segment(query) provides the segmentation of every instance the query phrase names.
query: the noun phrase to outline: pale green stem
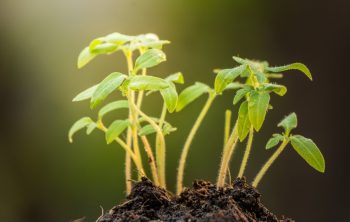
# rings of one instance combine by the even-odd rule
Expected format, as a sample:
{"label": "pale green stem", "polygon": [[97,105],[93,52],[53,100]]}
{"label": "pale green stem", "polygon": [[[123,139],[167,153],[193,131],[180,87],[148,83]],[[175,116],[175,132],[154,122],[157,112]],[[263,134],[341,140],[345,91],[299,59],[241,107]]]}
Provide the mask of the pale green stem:
{"label": "pale green stem", "polygon": [[257,187],[262,178],[265,174],[266,172],[272,164],[285,148],[289,142],[289,139],[285,137],[282,143],[277,149],[273,155],[272,155],[261,169],[255,178],[252,184],[253,187]]}
{"label": "pale green stem", "polygon": [[224,136],[224,147],[227,142],[229,138],[231,129],[231,120],[232,112],[230,110],[226,110],[225,115],[225,121]]}
{"label": "pale green stem", "polygon": [[160,185],[161,187],[166,188],[165,171],[165,149],[166,151],[165,141],[163,133],[161,129],[153,119],[144,113],[139,109],[137,107],[134,103],[131,103],[131,105],[136,112],[148,122],[150,123],[152,127],[156,130],[157,134],[159,134],[159,139],[160,147],[159,145],[160,153],[159,157],[157,154],[158,172],[160,173],[158,173]]}
{"label": "pale green stem", "polygon": [[220,167],[218,175],[217,183],[217,187],[223,187],[225,184],[225,182],[227,171],[229,167],[229,163],[231,159],[235,149],[238,139],[237,127],[237,123],[236,123],[228,140],[224,148],[221,161]]}
{"label": "pale green stem", "polygon": [[211,105],[214,100],[216,96],[215,94],[209,94],[207,101],[202,109],[189,134],[185,142],[181,155],[179,162],[177,178],[177,192],[175,192],[179,195],[182,192],[183,188],[183,181],[185,165],[189,150],[196,133],[198,130]]}
{"label": "pale green stem", "polygon": [[251,126],[247,143],[246,147],[242,161],[239,172],[238,177],[241,178],[243,177],[245,169],[247,165],[248,159],[251,151],[253,140],[254,130],[253,126]]}
{"label": "pale green stem", "polygon": [[[131,127],[133,142],[133,148],[135,153],[141,164],[142,166],[142,160],[141,153],[139,148],[138,137],[137,129],[138,119],[137,113],[131,108],[131,104],[134,104],[135,100],[135,91],[129,89],[128,92],[128,100],[130,109],[130,113],[129,117],[131,121],[132,125]],[[131,75],[133,72],[133,68],[132,51],[125,51],[124,53],[127,60],[127,63],[129,75]],[[141,179],[140,174],[138,177],[139,181]]]}
{"label": "pale green stem", "polygon": [[[166,150],[164,149],[160,138],[163,134],[156,133],[156,156],[157,165],[164,165],[164,169],[165,169],[165,155]],[[158,126],[161,130],[163,127],[163,123],[164,123],[167,111],[167,109],[165,104],[164,102],[160,118],[158,124]],[[164,173],[165,174],[165,170],[164,172],[159,166],[158,168],[158,174],[160,175]],[[163,178],[165,178],[165,176],[164,174]],[[162,182],[165,183],[165,181]],[[163,161],[164,163],[162,163]]]}

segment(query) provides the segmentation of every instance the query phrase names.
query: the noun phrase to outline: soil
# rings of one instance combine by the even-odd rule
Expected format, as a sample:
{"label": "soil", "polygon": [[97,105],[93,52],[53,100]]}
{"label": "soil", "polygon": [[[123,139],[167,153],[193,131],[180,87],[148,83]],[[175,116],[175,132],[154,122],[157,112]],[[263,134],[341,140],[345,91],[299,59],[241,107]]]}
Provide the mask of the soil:
{"label": "soil", "polygon": [[123,203],[114,207],[107,213],[100,217],[96,222],[144,222],[148,221],[191,222],[251,222],[259,221],[274,222],[292,222],[293,220],[283,217],[279,218],[267,209],[261,202],[261,194],[254,188],[247,183],[244,178],[234,180],[231,186],[219,189],[213,184],[209,182],[199,180],[194,182],[192,188],[187,188],[178,196],[174,196],[163,189],[154,185],[149,179],[143,178],[141,182],[136,183],[133,188],[131,193]]}

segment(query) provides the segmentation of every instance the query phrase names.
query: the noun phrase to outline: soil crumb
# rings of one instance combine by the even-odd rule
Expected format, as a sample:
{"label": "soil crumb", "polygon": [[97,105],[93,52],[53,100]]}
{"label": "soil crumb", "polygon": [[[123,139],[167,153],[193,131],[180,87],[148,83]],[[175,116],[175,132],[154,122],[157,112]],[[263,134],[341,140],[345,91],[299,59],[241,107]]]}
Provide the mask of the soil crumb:
{"label": "soil crumb", "polygon": [[261,194],[254,188],[247,183],[244,178],[234,180],[232,185],[221,189],[217,189],[216,185],[206,181],[199,180],[194,182],[192,188],[187,188],[178,196],[171,195],[165,190],[156,186],[147,178],[143,178],[140,182],[136,183],[133,188],[131,193],[123,203],[114,207],[107,213],[98,219],[97,222],[142,222],[151,221],[158,222],[162,221],[171,222],[253,222],[294,222],[292,220],[283,216],[279,218],[267,209],[261,202]]}

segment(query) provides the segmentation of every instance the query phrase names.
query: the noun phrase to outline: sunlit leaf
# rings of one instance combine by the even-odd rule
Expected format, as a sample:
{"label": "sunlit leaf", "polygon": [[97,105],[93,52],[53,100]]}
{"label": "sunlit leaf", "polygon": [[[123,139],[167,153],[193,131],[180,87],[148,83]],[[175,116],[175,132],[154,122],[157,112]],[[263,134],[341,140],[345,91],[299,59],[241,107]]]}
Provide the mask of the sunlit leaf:
{"label": "sunlit leaf", "polygon": [[198,82],[197,81],[194,85],[190,86],[185,89],[180,93],[176,109],[177,112],[181,111],[184,108],[189,104],[205,93],[207,93],[211,90],[209,86],[205,84]]}
{"label": "sunlit leaf", "polygon": [[304,64],[300,63],[294,63],[287,65],[283,66],[271,67],[267,67],[266,70],[272,72],[281,72],[291,70],[298,70],[302,72],[311,80],[312,80],[312,76],[310,70]]}
{"label": "sunlit leaf", "polygon": [[277,146],[279,142],[283,141],[283,137],[284,138],[281,134],[273,134],[273,137],[269,139],[267,143],[265,148],[268,149],[270,149],[276,146],[276,144]]}
{"label": "sunlit leaf", "polygon": [[155,66],[161,63],[162,62],[166,61],[166,56],[164,52],[158,49],[150,49],[148,50],[137,58],[135,64],[135,72],[136,72],[141,69],[146,68],[150,68]]}
{"label": "sunlit leaf", "polygon": [[284,96],[286,94],[287,90],[287,88],[285,86],[276,84],[266,83],[268,84],[264,84],[264,89],[268,91],[272,91],[278,95],[280,96]]}
{"label": "sunlit leaf", "polygon": [[169,87],[164,89],[161,89],[160,92],[162,96],[168,110],[171,113],[175,110],[177,105],[178,99],[178,94],[175,86],[174,83],[170,82],[169,83]]}
{"label": "sunlit leaf", "polygon": [[121,133],[127,128],[128,128],[129,124],[129,120],[115,120],[108,128],[108,129],[106,132],[105,136],[107,143],[108,144],[109,144],[115,140],[117,138],[118,138]]}
{"label": "sunlit leaf", "polygon": [[89,47],[85,47],[81,52],[78,57],[77,67],[79,68],[79,69],[83,67],[87,64],[93,59],[97,56],[96,55],[90,52]]}
{"label": "sunlit leaf", "polygon": [[97,44],[92,47],[90,45],[90,52],[94,54],[109,54],[114,52],[118,49],[118,45],[111,43],[105,42],[107,43],[103,43]]}
{"label": "sunlit leaf", "polygon": [[93,122],[90,117],[84,117],[80,119],[74,123],[70,129],[68,134],[68,138],[71,143],[73,142],[73,135],[80,130],[86,127],[90,124],[93,123]]}
{"label": "sunlit leaf", "polygon": [[138,76],[133,76],[130,80],[128,87],[133,90],[159,90],[164,89],[169,87],[169,82],[163,79],[157,77],[151,76],[144,76],[136,75]]}
{"label": "sunlit leaf", "polygon": [[95,85],[87,89],[80,93],[76,96],[74,97],[72,101],[75,102],[86,100],[91,98],[96,89],[98,85],[98,84]]}
{"label": "sunlit leaf", "polygon": [[270,99],[270,96],[268,92],[263,92],[251,91],[249,98],[248,106],[249,118],[251,123],[256,131],[259,131],[265,119],[266,114],[268,107]]}
{"label": "sunlit leaf", "polygon": [[118,72],[114,72],[114,73],[109,74],[105,79],[101,81],[92,96],[90,106],[91,108],[95,108],[98,105],[105,99],[106,99],[108,95],[118,88],[123,82],[127,76],[123,74]]}
{"label": "sunlit leaf", "polygon": [[249,118],[248,111],[248,102],[246,101],[241,104],[239,109],[238,116],[237,129],[239,138],[241,142],[245,139],[249,132],[251,125]]}
{"label": "sunlit leaf", "polygon": [[181,72],[177,72],[177,73],[172,74],[165,78],[165,80],[173,82],[179,84],[184,84],[184,78],[182,73]]}
{"label": "sunlit leaf", "polygon": [[309,165],[315,169],[320,172],[325,172],[325,161],[323,156],[321,152],[314,142],[312,140],[299,135],[295,135],[291,137],[290,136],[292,146],[296,151]]}
{"label": "sunlit leaf", "polygon": [[247,67],[246,65],[242,65],[231,69],[223,69],[219,71],[215,79],[215,91],[219,94],[221,94],[230,83],[232,83],[232,81],[246,71]]}
{"label": "sunlit leaf", "polygon": [[99,119],[102,119],[104,115],[105,115],[110,112],[119,109],[127,109],[129,108],[128,101],[126,100],[118,100],[120,101],[115,101],[108,104],[103,107],[99,110],[98,115]]}

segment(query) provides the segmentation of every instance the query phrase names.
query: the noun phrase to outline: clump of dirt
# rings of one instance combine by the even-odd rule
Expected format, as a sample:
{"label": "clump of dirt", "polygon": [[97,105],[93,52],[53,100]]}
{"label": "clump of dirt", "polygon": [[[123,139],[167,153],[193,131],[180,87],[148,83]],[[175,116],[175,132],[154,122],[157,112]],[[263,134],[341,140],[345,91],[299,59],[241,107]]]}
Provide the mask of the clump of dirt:
{"label": "clump of dirt", "polygon": [[199,180],[194,182],[192,188],[187,188],[178,196],[173,196],[163,189],[154,185],[149,179],[143,178],[141,182],[136,183],[126,201],[121,204],[114,207],[107,213],[98,219],[97,222],[144,222],[148,221],[191,222],[251,222],[259,221],[270,222],[292,222],[293,220],[283,217],[279,219],[264,206],[261,202],[261,194],[254,188],[247,183],[244,178],[234,180],[231,186],[219,189],[213,184],[209,182]]}

